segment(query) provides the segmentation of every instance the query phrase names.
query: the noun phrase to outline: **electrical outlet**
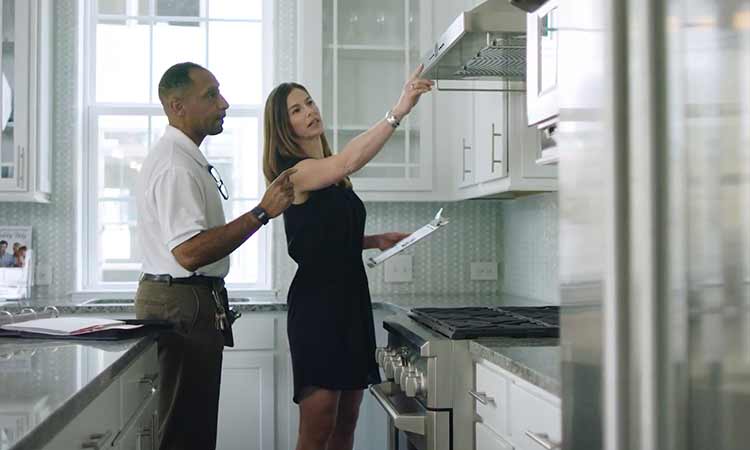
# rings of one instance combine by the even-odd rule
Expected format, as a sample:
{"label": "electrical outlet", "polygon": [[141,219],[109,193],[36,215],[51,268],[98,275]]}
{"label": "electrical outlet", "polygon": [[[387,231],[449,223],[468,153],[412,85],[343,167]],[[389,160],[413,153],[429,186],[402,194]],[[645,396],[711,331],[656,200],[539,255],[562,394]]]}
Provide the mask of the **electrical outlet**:
{"label": "electrical outlet", "polygon": [[492,261],[493,262],[472,262],[470,265],[470,280],[497,280],[498,276],[498,266],[496,262]]}
{"label": "electrical outlet", "polygon": [[36,265],[36,270],[34,276],[35,284],[39,286],[44,285],[50,285],[52,282],[52,268],[50,264],[43,264],[41,263]]}
{"label": "electrical outlet", "polygon": [[384,262],[385,266],[384,268],[385,282],[391,283],[402,282],[412,282],[412,255],[398,255],[392,257]]}

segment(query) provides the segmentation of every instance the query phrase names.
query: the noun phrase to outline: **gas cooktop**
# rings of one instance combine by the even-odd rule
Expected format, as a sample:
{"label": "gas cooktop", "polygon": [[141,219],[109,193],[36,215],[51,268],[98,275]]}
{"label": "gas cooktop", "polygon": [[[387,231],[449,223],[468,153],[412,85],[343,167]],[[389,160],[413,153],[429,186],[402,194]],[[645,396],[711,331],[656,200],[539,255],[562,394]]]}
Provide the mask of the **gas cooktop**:
{"label": "gas cooktop", "polygon": [[480,337],[559,337],[559,306],[529,307],[520,307],[505,306],[501,307],[465,307],[443,308],[413,308],[409,314],[412,319],[442,334],[451,339],[468,339]]}

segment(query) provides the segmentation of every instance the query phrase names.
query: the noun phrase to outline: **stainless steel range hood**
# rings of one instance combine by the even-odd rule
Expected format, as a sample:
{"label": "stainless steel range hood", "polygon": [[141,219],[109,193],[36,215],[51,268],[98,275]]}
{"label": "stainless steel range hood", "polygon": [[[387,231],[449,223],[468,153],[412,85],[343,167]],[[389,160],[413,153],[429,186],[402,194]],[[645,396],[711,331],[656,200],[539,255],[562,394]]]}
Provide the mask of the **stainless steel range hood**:
{"label": "stainless steel range hood", "polygon": [[459,15],[437,41],[432,50],[423,58],[424,68],[422,77],[437,80],[463,80],[486,79],[512,81],[525,81],[525,46],[526,16],[524,12],[510,4],[508,0],[488,0],[476,7]]}

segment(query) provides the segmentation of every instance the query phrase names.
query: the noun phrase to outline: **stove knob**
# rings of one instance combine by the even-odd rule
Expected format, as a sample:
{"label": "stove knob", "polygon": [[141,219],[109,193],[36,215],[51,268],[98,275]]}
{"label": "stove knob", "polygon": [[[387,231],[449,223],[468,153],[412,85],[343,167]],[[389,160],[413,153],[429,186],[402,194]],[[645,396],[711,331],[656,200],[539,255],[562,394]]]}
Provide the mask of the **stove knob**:
{"label": "stove knob", "polygon": [[379,347],[375,349],[375,360],[377,361],[378,365],[382,365],[382,359],[386,350],[385,348]]}
{"label": "stove knob", "polygon": [[415,397],[424,394],[425,385],[425,381],[423,376],[419,372],[413,373],[415,374],[410,374],[406,379],[403,388],[407,397]]}
{"label": "stove knob", "polygon": [[401,374],[398,380],[398,382],[402,387],[405,386],[407,378],[412,375],[416,375],[417,371],[415,370],[417,369],[410,365],[408,365],[405,369],[401,371]]}
{"label": "stove knob", "polygon": [[384,366],[386,361],[388,360],[386,359],[395,353],[391,350],[387,348],[378,348],[376,351],[376,359],[378,363],[378,365],[382,367]]}
{"label": "stove knob", "polygon": [[400,371],[403,367],[403,363],[400,356],[391,356],[388,360],[384,369],[386,378],[391,379],[397,380],[399,379],[396,377],[397,369],[400,376]]}
{"label": "stove knob", "polygon": [[387,355],[384,362],[383,367],[384,372],[387,379],[392,379],[394,374],[395,365],[398,361],[400,364],[400,357]]}
{"label": "stove knob", "polygon": [[403,375],[407,370],[407,367],[403,366],[403,364],[398,364],[394,366],[393,374],[394,382],[398,384],[399,384],[401,379]]}

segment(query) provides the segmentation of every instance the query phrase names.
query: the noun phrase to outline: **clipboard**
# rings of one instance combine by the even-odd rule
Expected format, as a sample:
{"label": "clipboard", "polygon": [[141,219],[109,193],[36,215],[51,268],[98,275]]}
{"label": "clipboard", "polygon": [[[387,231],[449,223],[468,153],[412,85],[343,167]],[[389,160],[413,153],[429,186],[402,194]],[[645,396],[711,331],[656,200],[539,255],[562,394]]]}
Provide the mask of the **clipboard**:
{"label": "clipboard", "polygon": [[432,220],[405,238],[400,241],[390,248],[373,257],[368,258],[366,263],[369,268],[373,268],[391,257],[399,253],[425,238],[449,223],[447,218],[442,217],[443,208],[440,209]]}

